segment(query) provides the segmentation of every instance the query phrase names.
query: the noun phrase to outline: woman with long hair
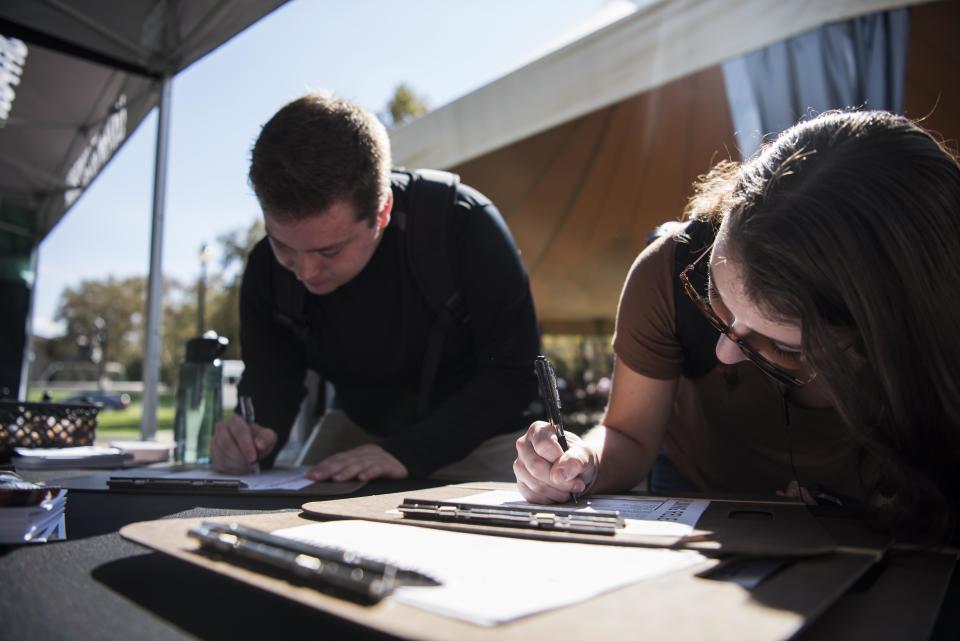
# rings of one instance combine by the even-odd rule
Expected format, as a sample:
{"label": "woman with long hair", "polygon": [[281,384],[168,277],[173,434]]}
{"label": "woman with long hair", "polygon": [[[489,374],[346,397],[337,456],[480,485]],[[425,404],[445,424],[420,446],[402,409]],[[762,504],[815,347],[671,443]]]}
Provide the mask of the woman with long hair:
{"label": "woman with long hair", "polygon": [[609,404],[601,424],[562,452],[547,423],[535,422],[517,443],[516,474],[520,491],[532,502],[564,501],[573,493],[627,490],[649,476],[652,491],[698,490],[717,493],[780,493],[813,501],[861,505],[874,525],[913,538],[942,541],[955,537],[960,485],[960,181],[958,160],[929,133],[903,116],[874,112],[829,112],[789,128],[744,163],[723,162],[702,178],[681,223],[647,247],[634,262],[621,295],[614,345],[617,359]]}

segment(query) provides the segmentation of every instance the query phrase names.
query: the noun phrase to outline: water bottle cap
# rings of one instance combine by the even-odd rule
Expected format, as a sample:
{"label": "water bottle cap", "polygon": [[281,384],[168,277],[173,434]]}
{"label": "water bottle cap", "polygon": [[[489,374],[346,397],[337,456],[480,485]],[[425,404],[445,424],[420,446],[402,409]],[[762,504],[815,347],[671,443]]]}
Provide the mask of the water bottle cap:
{"label": "water bottle cap", "polygon": [[192,338],[186,342],[186,361],[197,363],[212,363],[219,359],[229,344],[229,340],[223,336],[219,336],[213,331],[208,331],[201,336]]}

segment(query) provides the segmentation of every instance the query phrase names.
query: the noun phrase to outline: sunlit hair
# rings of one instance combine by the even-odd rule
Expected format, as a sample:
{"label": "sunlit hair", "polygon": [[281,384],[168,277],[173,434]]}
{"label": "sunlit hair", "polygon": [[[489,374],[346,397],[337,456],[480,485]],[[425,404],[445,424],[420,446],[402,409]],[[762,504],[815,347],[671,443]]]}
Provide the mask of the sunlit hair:
{"label": "sunlit hair", "polygon": [[315,92],[293,101],[279,110],[264,126],[252,150],[249,180],[265,214],[281,219],[295,221],[317,215],[339,201],[348,202],[356,208],[358,220],[366,220],[372,225],[379,211],[385,203],[390,186],[391,153],[389,139],[385,128],[375,116],[359,105],[324,92]]}
{"label": "sunlit hair", "polygon": [[960,500],[960,232],[960,167],[955,156],[926,131],[902,116],[875,112],[829,112],[788,129],[743,164],[723,163],[702,179],[696,196],[688,206],[687,216],[720,222],[727,253],[742,269],[745,295],[772,319],[801,325],[804,357],[828,385],[839,413],[863,442],[861,473],[874,521],[888,529],[937,541],[956,536],[957,505]]}

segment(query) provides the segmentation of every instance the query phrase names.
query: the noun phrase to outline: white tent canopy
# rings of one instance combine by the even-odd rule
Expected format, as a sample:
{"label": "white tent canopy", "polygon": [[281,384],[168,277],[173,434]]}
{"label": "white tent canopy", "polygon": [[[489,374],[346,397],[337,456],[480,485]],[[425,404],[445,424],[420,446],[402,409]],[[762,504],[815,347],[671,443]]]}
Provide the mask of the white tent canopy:
{"label": "white tent canopy", "polygon": [[395,164],[402,166],[448,168],[583,115],[718,64],[723,61],[827,23],[928,0],[805,0],[801,2],[771,2],[767,0],[661,0],[573,43],[547,55],[467,95],[391,132]]}
{"label": "white tent canopy", "polygon": [[[811,30],[855,19],[849,33],[860,34],[868,15],[911,6],[910,21],[882,18],[881,24],[896,23],[893,40],[903,54],[902,38],[909,29],[909,53],[905,74],[902,54],[890,75],[906,81],[905,99],[908,116],[925,116],[935,105],[945,133],[960,132],[951,119],[958,108],[951,28],[958,20],[955,3],[911,0],[807,0],[803,2],[770,2],[766,0],[671,0],[648,5],[453,102],[391,132],[395,165],[449,169],[493,199],[509,224],[530,275],[539,318],[546,332],[603,333],[611,331],[622,281],[653,227],[679,217],[695,180],[721,158],[740,159],[724,62],[783,43],[806,43]],[[864,74],[862,63],[848,64],[845,50],[822,53],[825,58],[839,56],[843,73]],[[864,97],[849,104],[809,104],[801,96],[802,110],[863,105]],[[877,108],[898,108],[870,101]]]}

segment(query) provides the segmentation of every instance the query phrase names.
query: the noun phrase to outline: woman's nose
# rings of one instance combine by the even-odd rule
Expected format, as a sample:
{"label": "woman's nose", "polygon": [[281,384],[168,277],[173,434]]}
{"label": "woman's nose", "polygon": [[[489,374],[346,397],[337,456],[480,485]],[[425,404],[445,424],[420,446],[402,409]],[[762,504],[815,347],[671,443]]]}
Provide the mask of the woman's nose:
{"label": "woman's nose", "polygon": [[715,349],[716,355],[719,361],[726,364],[734,364],[746,360],[746,356],[736,343],[722,333],[718,341]]}

